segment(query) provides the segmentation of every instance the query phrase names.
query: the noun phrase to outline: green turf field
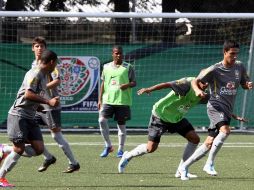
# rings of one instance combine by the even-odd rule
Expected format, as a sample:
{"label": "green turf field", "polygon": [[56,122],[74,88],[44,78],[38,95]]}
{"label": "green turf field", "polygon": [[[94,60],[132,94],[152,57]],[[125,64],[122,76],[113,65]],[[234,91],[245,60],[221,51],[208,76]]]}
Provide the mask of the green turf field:
{"label": "green turf field", "polygon": [[[117,167],[119,159],[115,157],[115,151],[107,157],[103,159],[99,157],[103,147],[101,136],[98,134],[89,135],[85,134],[71,135],[64,134],[71,144],[73,151],[80,163],[81,167],[80,171],[70,174],[63,174],[62,172],[67,166],[67,161],[63,153],[56,145],[49,135],[45,135],[45,141],[48,145],[48,149],[57,156],[57,162],[44,173],[37,172],[37,168],[43,161],[43,157],[27,158],[21,158],[16,166],[7,176],[8,180],[16,185],[16,189],[20,189],[25,190],[30,189],[37,190],[42,189],[49,190],[96,189],[105,190],[103,189],[114,190],[149,189],[154,189],[159,190],[163,189],[186,190],[198,189],[203,190],[212,190],[216,189],[227,190],[248,190],[253,189],[254,183],[254,166],[253,162],[254,148],[254,140],[253,135],[246,135],[232,134],[227,140],[216,160],[216,169],[219,174],[217,177],[210,177],[201,170],[206,159],[203,159],[193,165],[190,169],[191,172],[196,174],[200,177],[187,181],[182,181],[174,177],[175,171],[180,159],[186,141],[182,137],[174,135],[166,135],[162,137],[160,148],[154,153],[135,158],[130,162],[124,174],[118,174]],[[147,141],[146,133],[143,135],[129,135],[127,139],[127,144],[126,149],[129,150],[135,147],[139,144]],[[0,142],[7,143],[8,141],[6,134],[0,134]],[[111,136],[113,143],[117,143],[117,136],[114,134]],[[204,140],[205,137],[203,133],[200,139]]]}

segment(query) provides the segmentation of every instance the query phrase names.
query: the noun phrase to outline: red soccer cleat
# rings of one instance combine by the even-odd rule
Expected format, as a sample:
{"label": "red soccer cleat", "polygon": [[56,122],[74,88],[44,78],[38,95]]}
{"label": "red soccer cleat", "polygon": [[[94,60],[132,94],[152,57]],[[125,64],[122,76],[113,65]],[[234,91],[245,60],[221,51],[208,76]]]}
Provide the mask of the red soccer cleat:
{"label": "red soccer cleat", "polygon": [[11,184],[7,181],[8,180],[4,178],[0,178],[0,187],[15,187],[15,185]]}

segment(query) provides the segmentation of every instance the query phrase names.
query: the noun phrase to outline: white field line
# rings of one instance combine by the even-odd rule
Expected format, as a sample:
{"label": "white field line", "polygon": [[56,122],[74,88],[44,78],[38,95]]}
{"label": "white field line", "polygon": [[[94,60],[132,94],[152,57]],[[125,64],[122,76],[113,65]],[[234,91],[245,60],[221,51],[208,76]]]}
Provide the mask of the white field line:
{"label": "white field line", "polygon": [[[226,148],[254,148],[254,143],[236,142],[238,143],[224,143],[223,147]],[[104,146],[104,143],[102,142],[70,142],[72,143],[68,143],[72,146]],[[160,143],[159,147],[185,147],[186,144],[184,143]],[[134,146],[134,147],[142,143],[126,143],[126,146]],[[58,144],[54,143],[45,143],[46,146],[55,146]],[[117,146],[118,144],[114,143],[113,146]]]}
{"label": "white field line", "polygon": [[[254,142],[225,142],[223,146],[225,148],[254,148]],[[68,143],[72,146],[104,146],[104,145],[103,141],[97,142],[89,142],[83,141],[85,142],[70,142]],[[175,143],[171,142],[173,143],[160,143],[159,147],[185,147],[186,143]],[[79,135],[75,134],[75,137],[81,137],[85,139],[89,139],[98,138],[99,134],[98,135],[94,135],[88,134],[90,135],[85,136],[85,134],[81,134]],[[141,143],[136,142],[126,143],[126,146],[131,146],[135,147],[140,144],[146,143],[146,139],[145,140],[145,141]],[[130,135],[129,134],[128,139],[136,138],[140,136],[141,138],[147,138],[147,136],[145,135]],[[45,145],[50,146],[57,146],[57,144],[55,143],[47,143],[45,140]],[[0,132],[0,138],[6,138],[5,141],[8,139],[7,134],[1,134]],[[2,143],[11,144],[8,140],[6,141],[8,142],[0,142]],[[117,139],[113,137],[112,136],[112,140],[116,141]],[[113,143],[114,146],[118,146],[118,144],[117,143]]]}

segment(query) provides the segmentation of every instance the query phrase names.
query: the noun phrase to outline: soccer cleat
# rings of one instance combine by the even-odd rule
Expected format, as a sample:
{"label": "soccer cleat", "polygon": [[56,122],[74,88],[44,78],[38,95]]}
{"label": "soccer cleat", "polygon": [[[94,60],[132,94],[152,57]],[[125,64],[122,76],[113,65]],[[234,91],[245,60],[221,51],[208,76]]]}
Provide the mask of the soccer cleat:
{"label": "soccer cleat", "polygon": [[128,151],[125,151],[124,154],[123,154],[121,159],[118,165],[118,171],[119,173],[123,173],[125,168],[128,164],[129,162],[127,158],[126,157],[126,153],[127,155]]}
{"label": "soccer cleat", "polygon": [[181,180],[185,180],[183,181],[189,180],[188,173],[188,169],[187,169],[183,167],[179,168],[178,172],[179,170]]}
{"label": "soccer cleat", "polygon": [[75,164],[70,164],[68,168],[64,171],[62,172],[65,173],[71,173],[75,171],[78,171],[80,168],[80,166],[78,162],[77,164],[73,165]]}
{"label": "soccer cleat", "polygon": [[11,184],[7,181],[8,180],[4,178],[0,178],[0,187],[15,187],[15,185]]}
{"label": "soccer cleat", "polygon": [[100,155],[100,157],[107,157],[110,152],[114,152],[112,151],[114,150],[112,146],[108,147],[105,147],[103,151]]}
{"label": "soccer cleat", "polygon": [[45,160],[42,165],[38,168],[38,172],[42,172],[47,170],[48,167],[56,162],[56,159],[53,155],[52,158],[48,160]]}
{"label": "soccer cleat", "polygon": [[208,164],[206,164],[203,169],[203,171],[204,171],[208,174],[212,176],[217,176],[218,173],[215,171],[213,163],[212,165]]}
{"label": "soccer cleat", "polygon": [[117,158],[122,158],[123,154],[123,151],[121,150],[120,149],[117,153]]}
{"label": "soccer cleat", "polygon": [[[187,175],[187,177],[191,179],[192,178],[197,178],[198,176],[194,174],[192,174],[188,172]],[[181,177],[181,173],[179,171],[179,169],[178,169],[175,174],[176,179],[177,178],[180,178]]]}

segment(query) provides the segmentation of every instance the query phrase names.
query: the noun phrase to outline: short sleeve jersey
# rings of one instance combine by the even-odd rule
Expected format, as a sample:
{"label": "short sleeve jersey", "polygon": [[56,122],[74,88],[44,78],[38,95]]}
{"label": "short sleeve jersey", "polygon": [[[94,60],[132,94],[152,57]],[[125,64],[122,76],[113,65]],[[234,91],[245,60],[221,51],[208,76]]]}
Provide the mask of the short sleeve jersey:
{"label": "short sleeve jersey", "polygon": [[125,89],[127,90],[121,90],[120,87],[121,84],[125,84],[131,82],[136,81],[135,74],[134,70],[131,64],[124,62],[118,67],[115,66],[113,62],[111,62],[104,65],[102,73],[101,78],[104,82],[104,90],[103,94],[102,99],[103,104],[118,105],[132,105],[132,89],[130,88]]}
{"label": "short sleeve jersey", "polygon": [[210,105],[211,106],[218,110],[224,112],[230,118],[233,111],[236,96],[239,85],[244,85],[249,79],[248,74],[247,76],[246,70],[242,63],[240,61],[236,61],[236,62],[232,67],[228,68],[224,67],[223,63],[221,62],[217,63],[213,65],[201,72],[197,78],[201,80],[202,82],[209,83],[210,91],[210,98],[208,102],[208,109]]}
{"label": "short sleeve jersey", "polygon": [[28,100],[24,98],[25,92],[27,89],[32,91],[37,94],[43,97],[44,96],[47,82],[47,75],[41,72],[39,68],[35,67],[36,68],[31,68],[26,74],[23,81],[21,86],[17,94],[16,100],[12,106],[9,111],[9,114],[16,115],[17,115],[24,118],[33,119],[37,110],[39,103],[29,100]]}
{"label": "short sleeve jersey", "polygon": [[200,98],[196,96],[194,91],[191,87],[191,81],[195,78],[193,77],[188,77],[186,78],[182,78],[182,79],[170,82],[172,84],[172,88],[171,92],[154,104],[152,112],[154,114],[164,121],[172,123],[176,123],[183,119],[184,116],[189,110],[191,108],[200,102]]}
{"label": "short sleeve jersey", "polygon": [[[44,98],[49,99],[59,96],[58,89],[59,88],[56,88],[52,89],[48,89],[45,91]],[[60,79],[60,71],[58,67],[56,66],[54,70],[51,74],[52,75],[48,76],[48,82],[52,81],[53,80]],[[56,107],[52,107],[48,105],[43,105],[43,106],[46,111],[48,110],[52,110],[61,109],[61,105],[60,104]],[[38,64],[35,59],[32,63],[32,68],[33,68],[38,66]]]}

